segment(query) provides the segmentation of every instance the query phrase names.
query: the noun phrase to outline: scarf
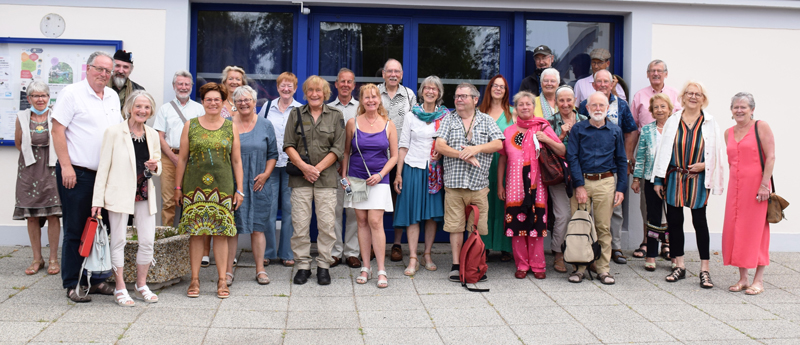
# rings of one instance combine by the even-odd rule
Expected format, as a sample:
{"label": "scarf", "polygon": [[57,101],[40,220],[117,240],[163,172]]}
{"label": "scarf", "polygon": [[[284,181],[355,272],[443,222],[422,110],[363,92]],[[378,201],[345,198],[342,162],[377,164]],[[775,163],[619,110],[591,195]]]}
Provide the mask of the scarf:
{"label": "scarf", "polygon": [[413,114],[417,116],[417,118],[424,122],[429,123],[438,120],[442,119],[449,111],[445,106],[441,105],[436,107],[433,112],[426,112],[422,106],[418,104],[414,104],[411,110]]}
{"label": "scarf", "polygon": [[544,118],[548,120],[552,119],[553,115],[553,110],[549,105],[546,100],[543,94],[536,98],[535,102],[534,111],[534,117]]}
{"label": "scarf", "polygon": [[[412,113],[416,115],[420,120],[427,123],[434,122],[435,124],[435,131],[439,129],[441,120],[450,113],[448,109],[445,106],[441,105],[436,108],[434,112],[426,112],[421,105],[415,104],[412,108]],[[430,159],[428,166],[428,194],[436,194],[442,189],[443,183],[443,170],[441,162],[437,160]],[[435,150],[435,139],[431,149],[431,158]]]}
{"label": "scarf", "polygon": [[[523,156],[523,166],[530,165],[530,176],[531,184],[530,189],[536,189],[537,178],[536,177],[539,173],[539,165],[536,164],[539,156],[540,148],[540,144],[536,136],[537,131],[542,130],[543,126],[549,126],[548,122],[542,118],[536,117],[526,120],[524,120],[518,117],[516,124],[519,128],[523,128],[527,129],[523,136],[522,146]],[[521,188],[522,181],[521,179],[519,182]]]}

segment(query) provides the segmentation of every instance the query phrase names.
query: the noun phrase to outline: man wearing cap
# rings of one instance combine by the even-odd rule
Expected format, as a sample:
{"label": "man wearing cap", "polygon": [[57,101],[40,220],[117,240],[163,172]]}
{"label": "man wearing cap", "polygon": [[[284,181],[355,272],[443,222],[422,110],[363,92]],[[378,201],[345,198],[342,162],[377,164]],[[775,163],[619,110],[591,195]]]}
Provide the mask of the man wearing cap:
{"label": "man wearing cap", "polygon": [[[586,77],[577,81],[575,85],[575,103],[578,104],[587,99],[589,95],[596,92],[592,85],[594,73],[602,69],[608,69],[611,63],[611,53],[607,50],[602,48],[598,48],[591,51],[590,55],[591,63],[592,75]],[[627,101],[627,85],[623,79],[617,75],[612,75],[612,93],[623,100]]]}
{"label": "man wearing cap", "polygon": [[[545,45],[540,45],[533,50],[535,64],[536,66],[534,73],[524,78],[520,85],[519,91],[528,91],[533,93],[534,95],[539,96],[541,92],[540,77],[541,73],[547,68],[551,68],[554,61],[554,57],[550,48]],[[559,85],[563,85],[565,84],[562,78]]]}
{"label": "man wearing cap", "polygon": [[161,106],[156,113],[153,128],[159,132],[162,156],[161,188],[162,202],[162,226],[173,226],[176,212],[176,204],[174,200],[175,185],[175,168],[177,164],[181,135],[185,123],[192,119],[205,114],[204,108],[201,104],[190,99],[193,83],[192,75],[188,71],[180,70],[174,74],[172,85],[175,93],[175,98],[169,102]]}
{"label": "man wearing cap", "polygon": [[144,90],[144,87],[130,80],[129,77],[133,69],[133,57],[131,52],[127,52],[124,50],[118,50],[114,55],[114,62],[115,64],[113,74],[109,81],[108,86],[114,90],[119,95],[120,107],[124,105],[125,100],[134,90]]}

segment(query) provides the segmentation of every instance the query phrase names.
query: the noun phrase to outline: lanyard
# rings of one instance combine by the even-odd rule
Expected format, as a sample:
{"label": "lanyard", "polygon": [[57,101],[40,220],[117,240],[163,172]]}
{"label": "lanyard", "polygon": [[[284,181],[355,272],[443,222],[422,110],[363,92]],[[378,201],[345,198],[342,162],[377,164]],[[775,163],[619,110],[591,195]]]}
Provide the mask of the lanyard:
{"label": "lanyard", "polygon": [[470,141],[469,136],[470,132],[473,128],[475,118],[476,114],[474,114],[470,122],[469,128],[464,127],[463,120],[462,120],[461,124],[463,129],[465,133],[465,139],[468,141]]}

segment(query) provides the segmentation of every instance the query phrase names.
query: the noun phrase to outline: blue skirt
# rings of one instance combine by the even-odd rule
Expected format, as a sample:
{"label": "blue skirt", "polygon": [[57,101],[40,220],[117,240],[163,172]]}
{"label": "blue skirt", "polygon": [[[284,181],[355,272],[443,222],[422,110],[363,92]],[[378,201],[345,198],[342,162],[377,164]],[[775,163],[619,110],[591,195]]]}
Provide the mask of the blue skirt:
{"label": "blue skirt", "polygon": [[403,182],[401,193],[397,196],[393,226],[397,228],[402,228],[431,219],[438,222],[443,222],[444,208],[444,188],[435,194],[428,193],[428,170],[416,168],[404,164],[402,175]]}

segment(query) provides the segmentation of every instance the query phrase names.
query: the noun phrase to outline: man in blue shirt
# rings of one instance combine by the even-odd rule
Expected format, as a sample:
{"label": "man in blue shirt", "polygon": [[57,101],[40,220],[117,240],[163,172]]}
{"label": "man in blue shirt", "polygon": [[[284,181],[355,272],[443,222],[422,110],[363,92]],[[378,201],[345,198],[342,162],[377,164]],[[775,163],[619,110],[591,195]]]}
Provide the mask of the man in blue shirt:
{"label": "man in blue shirt", "polygon": [[[611,237],[610,225],[612,210],[624,201],[624,192],[627,188],[627,161],[622,130],[607,118],[608,98],[603,92],[597,92],[588,97],[589,120],[576,123],[570,132],[566,158],[569,165],[575,191],[571,203],[572,213],[576,211],[579,204],[586,204],[591,200],[598,240],[601,247],[601,257],[594,263],[601,283],[608,285],[614,284],[615,280],[609,273],[609,264],[611,256]],[[586,266],[578,266],[577,270],[570,275],[569,281],[575,283],[582,282]],[[616,182],[613,174],[617,174]]]}

